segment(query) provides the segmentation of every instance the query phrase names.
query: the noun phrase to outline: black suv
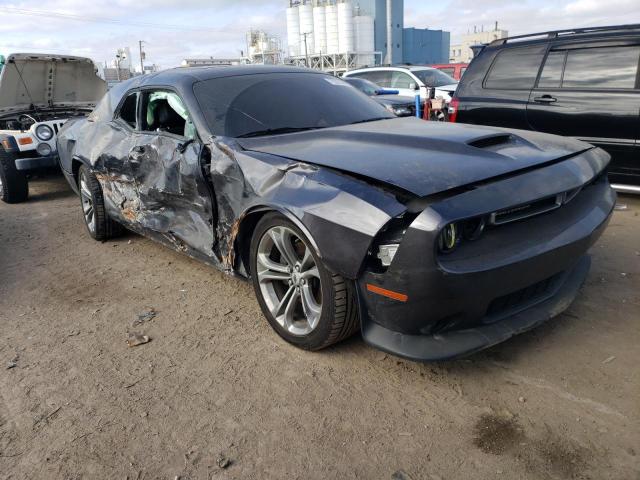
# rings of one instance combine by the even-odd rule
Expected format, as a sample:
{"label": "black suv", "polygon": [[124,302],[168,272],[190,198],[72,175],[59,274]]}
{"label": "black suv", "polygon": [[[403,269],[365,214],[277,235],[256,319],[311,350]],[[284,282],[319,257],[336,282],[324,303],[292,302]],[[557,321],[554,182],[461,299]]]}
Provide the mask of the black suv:
{"label": "black suv", "polygon": [[449,111],[450,121],[533,130],[578,138],[600,147],[611,154],[610,179],[619,191],[640,193],[640,25],[588,28],[540,33],[496,40],[484,47],[476,48],[476,55],[459,84]]}

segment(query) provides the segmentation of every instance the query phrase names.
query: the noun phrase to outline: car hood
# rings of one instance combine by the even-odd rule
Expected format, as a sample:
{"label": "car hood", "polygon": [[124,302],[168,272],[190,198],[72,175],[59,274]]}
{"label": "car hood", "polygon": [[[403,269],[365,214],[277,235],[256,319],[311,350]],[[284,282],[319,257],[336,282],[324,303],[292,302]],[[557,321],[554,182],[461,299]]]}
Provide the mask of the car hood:
{"label": "car hood", "polygon": [[449,92],[455,92],[458,86],[458,83],[454,83],[454,84],[445,85],[437,87],[436,88],[437,90],[441,90]]}
{"label": "car hood", "polygon": [[79,106],[94,105],[106,92],[106,82],[97,76],[95,66],[89,58],[43,54],[13,54],[8,57],[0,75],[0,113],[28,110],[33,106],[42,108],[60,106]]}
{"label": "car hood", "polygon": [[379,103],[385,105],[400,105],[415,104],[415,99],[411,97],[406,96],[390,95],[383,95],[381,96],[377,96],[371,97]]}
{"label": "car hood", "polygon": [[276,155],[292,160],[331,168],[393,186],[422,197],[538,166],[577,154],[593,147],[577,140],[533,132],[470,125],[423,121],[412,117],[405,117],[276,136],[236,139],[244,150]]}

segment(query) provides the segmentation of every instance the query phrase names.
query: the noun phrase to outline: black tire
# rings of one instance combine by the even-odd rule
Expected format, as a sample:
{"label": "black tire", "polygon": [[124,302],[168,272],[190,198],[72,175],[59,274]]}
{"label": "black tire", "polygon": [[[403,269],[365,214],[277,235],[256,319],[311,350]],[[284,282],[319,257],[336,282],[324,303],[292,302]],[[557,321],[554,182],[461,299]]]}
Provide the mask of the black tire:
{"label": "black tire", "polygon": [[23,172],[19,171],[15,168],[15,161],[17,157],[15,153],[6,151],[0,146],[0,199],[5,202],[11,204],[25,202],[28,198],[28,181],[26,176]]}
{"label": "black tire", "polygon": [[308,350],[319,350],[350,337],[359,329],[359,317],[353,282],[329,271],[323,264],[311,247],[309,250],[318,269],[322,294],[322,304],[320,318],[316,326],[310,333],[303,335],[293,335],[282,327],[274,317],[269,309],[261,291],[257,273],[258,250],[260,242],[267,232],[274,227],[285,227],[291,230],[307,245],[312,245],[306,235],[292,222],[282,215],[276,212],[267,214],[258,222],[253,235],[250,248],[250,264],[252,281],[259,304],[265,316],[274,330],[286,341],[298,347]]}
{"label": "black tire", "polygon": [[[107,213],[104,204],[104,199],[101,185],[95,176],[87,166],[81,165],[78,171],[78,188],[80,192],[80,199],[84,222],[91,237],[98,241],[104,241],[119,236],[122,232],[122,226],[110,218]],[[92,204],[94,224],[93,229],[89,222],[85,209],[85,201],[89,196]],[[82,185],[82,179],[86,179],[86,191]]]}

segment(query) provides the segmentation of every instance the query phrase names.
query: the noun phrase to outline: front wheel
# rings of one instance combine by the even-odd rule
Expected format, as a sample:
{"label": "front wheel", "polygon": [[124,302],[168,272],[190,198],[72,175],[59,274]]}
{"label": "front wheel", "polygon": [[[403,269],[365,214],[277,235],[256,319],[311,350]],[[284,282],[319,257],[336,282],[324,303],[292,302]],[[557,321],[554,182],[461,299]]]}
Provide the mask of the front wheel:
{"label": "front wheel", "polygon": [[28,198],[28,179],[24,173],[16,169],[15,165],[15,161],[17,157],[13,152],[7,152],[0,145],[0,199],[7,203],[16,203],[25,202]]}
{"label": "front wheel", "polygon": [[105,208],[103,194],[101,186],[93,173],[84,165],[79,167],[78,176],[78,185],[84,222],[91,237],[99,241],[105,241],[120,234],[122,229],[119,224],[113,221],[108,215]]}
{"label": "front wheel", "polygon": [[252,239],[250,252],[252,281],[262,311],[275,331],[288,342],[308,350],[319,350],[344,339],[356,332],[359,326],[357,306],[352,282],[328,271],[314,251],[309,240],[296,225],[280,214],[266,214],[257,225]]}

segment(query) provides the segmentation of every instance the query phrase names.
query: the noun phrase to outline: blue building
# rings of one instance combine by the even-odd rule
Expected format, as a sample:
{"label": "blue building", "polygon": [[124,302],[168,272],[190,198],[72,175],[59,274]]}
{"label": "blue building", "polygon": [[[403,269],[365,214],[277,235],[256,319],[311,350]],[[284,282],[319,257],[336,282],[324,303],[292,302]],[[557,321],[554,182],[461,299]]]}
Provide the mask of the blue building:
{"label": "blue building", "polygon": [[403,63],[420,64],[430,64],[449,63],[450,37],[450,32],[439,30],[422,29],[412,28],[405,28],[403,31]]}

